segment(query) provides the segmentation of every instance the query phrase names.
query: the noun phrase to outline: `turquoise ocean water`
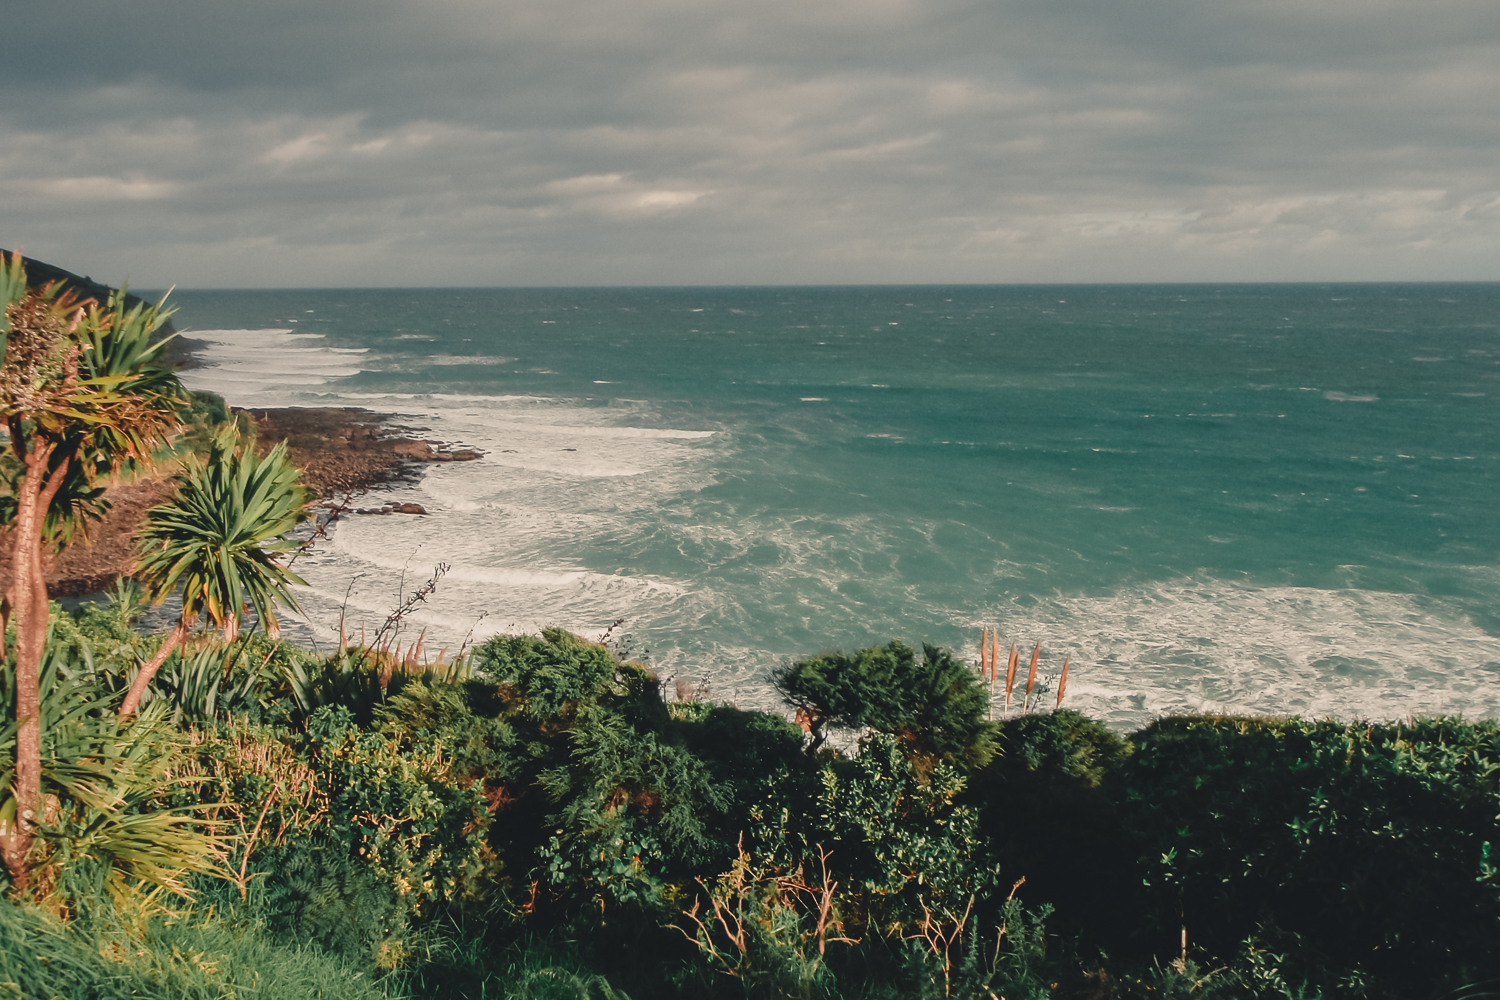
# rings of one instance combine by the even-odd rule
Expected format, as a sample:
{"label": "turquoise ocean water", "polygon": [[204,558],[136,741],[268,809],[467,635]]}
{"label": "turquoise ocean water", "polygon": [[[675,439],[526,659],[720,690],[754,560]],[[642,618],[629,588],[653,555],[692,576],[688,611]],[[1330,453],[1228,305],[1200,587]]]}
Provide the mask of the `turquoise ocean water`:
{"label": "turquoise ocean water", "polygon": [[409,589],[442,561],[452,568],[419,616],[430,649],[499,631],[559,624],[593,635],[615,620],[665,676],[701,681],[745,707],[771,705],[768,670],[799,655],[901,639],[946,644],[975,658],[981,625],[997,625],[1004,645],[1041,643],[1044,675],[1071,657],[1068,704],[1125,727],[1173,709],[1384,717],[1441,711],[1500,716],[1500,446],[1500,284],[1310,285],[285,291],[178,292],[178,325],[210,343],[188,381],[243,405],[354,405],[402,414],[402,422],[485,451],[481,461],[439,466],[395,495],[425,504],[432,517],[353,517],[304,560],[305,639],[329,643],[343,611],[352,630],[375,627],[394,603],[403,571]]}

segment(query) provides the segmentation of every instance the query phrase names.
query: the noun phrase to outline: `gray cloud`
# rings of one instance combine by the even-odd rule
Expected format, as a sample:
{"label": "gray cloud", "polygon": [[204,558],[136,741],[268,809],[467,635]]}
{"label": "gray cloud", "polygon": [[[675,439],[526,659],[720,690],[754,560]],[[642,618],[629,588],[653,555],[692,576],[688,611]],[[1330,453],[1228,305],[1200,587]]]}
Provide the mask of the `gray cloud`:
{"label": "gray cloud", "polygon": [[1494,278],[1500,224],[1500,7],[1487,0],[1436,0],[1420,7],[1381,0],[1249,0],[1231,5],[1182,0],[932,0],[537,2],[358,0],[63,2],[14,12],[0,50],[0,241],[93,274],[149,285],[432,284]]}

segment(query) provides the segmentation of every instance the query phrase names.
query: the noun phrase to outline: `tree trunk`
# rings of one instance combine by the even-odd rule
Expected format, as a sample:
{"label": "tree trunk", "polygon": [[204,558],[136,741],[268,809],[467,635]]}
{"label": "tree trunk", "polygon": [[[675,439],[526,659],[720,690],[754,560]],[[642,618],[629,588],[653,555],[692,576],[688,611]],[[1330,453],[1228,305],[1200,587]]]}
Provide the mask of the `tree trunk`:
{"label": "tree trunk", "polygon": [[170,655],[186,638],[191,626],[186,618],[180,616],[177,624],[150,661],[141,668],[128,691],[119,713],[122,723],[135,713],[151,679]]}
{"label": "tree trunk", "polygon": [[[16,820],[12,829],[0,831],[0,850],[16,890],[24,890],[29,880],[28,856],[41,806],[41,742],[39,670],[45,646],[48,618],[48,604],[42,548],[42,536],[46,511],[66,472],[66,461],[49,477],[46,470],[54,447],[53,443],[35,444],[22,455],[26,467],[18,492],[14,538],[11,621],[16,625],[16,717],[19,723],[16,744],[16,768],[12,793],[16,801]],[[12,437],[18,452],[25,444]]]}

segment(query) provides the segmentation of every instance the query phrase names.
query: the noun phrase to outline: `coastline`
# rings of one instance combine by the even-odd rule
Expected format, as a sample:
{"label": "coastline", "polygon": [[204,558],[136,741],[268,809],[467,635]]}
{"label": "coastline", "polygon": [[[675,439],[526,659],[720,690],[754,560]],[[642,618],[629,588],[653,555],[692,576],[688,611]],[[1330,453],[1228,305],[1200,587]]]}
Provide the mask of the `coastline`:
{"label": "coastline", "polygon": [[[314,499],[313,506],[338,506],[347,514],[426,513],[413,505],[375,505],[354,510],[351,503],[360,496],[419,478],[427,464],[478,459],[479,451],[421,437],[426,428],[397,425],[398,415],[348,407],[233,408],[232,412],[254,422],[257,448],[264,452],[284,440]],[[48,596],[78,598],[101,592],[134,570],[134,537],[144,524],[147,510],[165,501],[173,493],[170,472],[109,486],[104,497],[113,505],[102,520],[89,526],[87,538],[65,551],[48,574]],[[0,549],[0,589],[8,582],[10,562],[8,541]]]}
{"label": "coastline", "polygon": [[302,471],[304,482],[321,503],[343,501],[391,484],[420,478],[421,467],[431,463],[476,460],[480,452],[419,436],[429,429],[395,424],[399,416],[356,407],[317,407],[232,408],[255,422],[258,449],[266,450],[285,440],[292,460]]}

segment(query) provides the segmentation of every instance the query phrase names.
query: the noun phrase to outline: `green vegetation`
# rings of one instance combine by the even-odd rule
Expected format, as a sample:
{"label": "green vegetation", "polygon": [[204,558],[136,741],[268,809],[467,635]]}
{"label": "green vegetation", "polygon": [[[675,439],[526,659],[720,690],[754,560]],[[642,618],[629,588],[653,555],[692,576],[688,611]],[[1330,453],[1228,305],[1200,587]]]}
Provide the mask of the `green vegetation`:
{"label": "green vegetation", "polygon": [[[325,658],[258,635],[200,635],[169,656],[139,717],[122,724],[114,711],[126,671],[165,639],[132,633],[130,597],[55,617],[45,665],[48,815],[33,879],[0,908],[0,971],[27,996],[249,995],[280,976],[279,995],[478,997],[1308,997],[1433,998],[1500,973],[1500,877],[1492,845],[1500,841],[1500,727],[1433,719],[1399,726],[1236,718],[1167,718],[1125,739],[1068,710],[985,725],[991,753],[978,765],[911,738],[909,716],[868,727],[848,753],[809,748],[801,730],[781,717],[712,703],[664,703],[649,668],[562,630],[490,639],[462,664],[424,667],[352,646]],[[930,655],[912,663],[941,675],[951,660]],[[216,689],[194,684],[197,675],[227,676]]]}
{"label": "green vegetation", "polygon": [[[389,638],[319,656],[275,638],[275,603],[289,601],[286,533],[302,518],[304,498],[281,451],[259,456],[210,401],[171,395],[171,380],[143,362],[159,314],[83,307],[49,291],[17,293],[14,260],[5,274],[9,503],[1,506],[16,545],[0,684],[0,828],[7,864],[0,882],[0,996],[49,997],[799,998],[806,1000],[1117,998],[1425,998],[1486,996],[1500,957],[1500,725],[1439,718],[1398,725],[1210,717],[1167,718],[1125,738],[1070,710],[989,723],[988,697],[975,674],[944,649],[899,643],[808,657],[774,679],[798,721],[712,702],[666,702],[650,666],[563,630],[493,637],[456,663],[427,663]],[[41,552],[65,546],[98,504],[97,482],[152,460],[181,462],[177,497],[151,513],[140,580],[70,614],[36,599]],[[149,453],[113,422],[137,389],[158,420],[187,425],[171,447]],[[177,627],[165,637],[137,630],[143,606],[174,592],[184,601]],[[842,750],[826,740],[839,727],[852,737]],[[26,395],[26,371],[51,393]],[[247,604],[263,629],[239,628]]]}
{"label": "green vegetation", "polygon": [[6,502],[0,509],[13,551],[9,588],[0,604],[0,622],[14,630],[14,771],[0,815],[0,851],[12,880],[24,886],[31,874],[30,852],[44,819],[40,671],[46,648],[50,615],[45,580],[46,554],[60,550],[80,537],[89,520],[101,516],[103,479],[135,470],[151,460],[162,439],[178,426],[187,398],[175,374],[159,363],[167,338],[153,339],[169,315],[159,307],[130,306],[122,289],[103,303],[79,298],[56,283],[30,288],[19,254],[0,261],[0,414],[8,442],[0,471],[7,474]]}
{"label": "green vegetation", "polygon": [[299,473],[286,456],[285,441],[277,445],[264,457],[257,456],[252,445],[241,443],[237,429],[229,425],[209,442],[205,459],[189,453],[177,481],[176,499],[152,510],[139,540],[143,555],[135,576],[159,604],[174,592],[180,595],[181,607],[177,625],[156,655],[140,669],[119,711],[123,717],[134,714],[149,683],[164,660],[183,641],[201,613],[231,643],[238,635],[242,607],[251,606],[270,637],[280,635],[274,606],[279,602],[296,607],[290,586],[303,581],[276,560],[278,555],[296,546],[284,536],[305,519],[308,497],[299,482]]}

